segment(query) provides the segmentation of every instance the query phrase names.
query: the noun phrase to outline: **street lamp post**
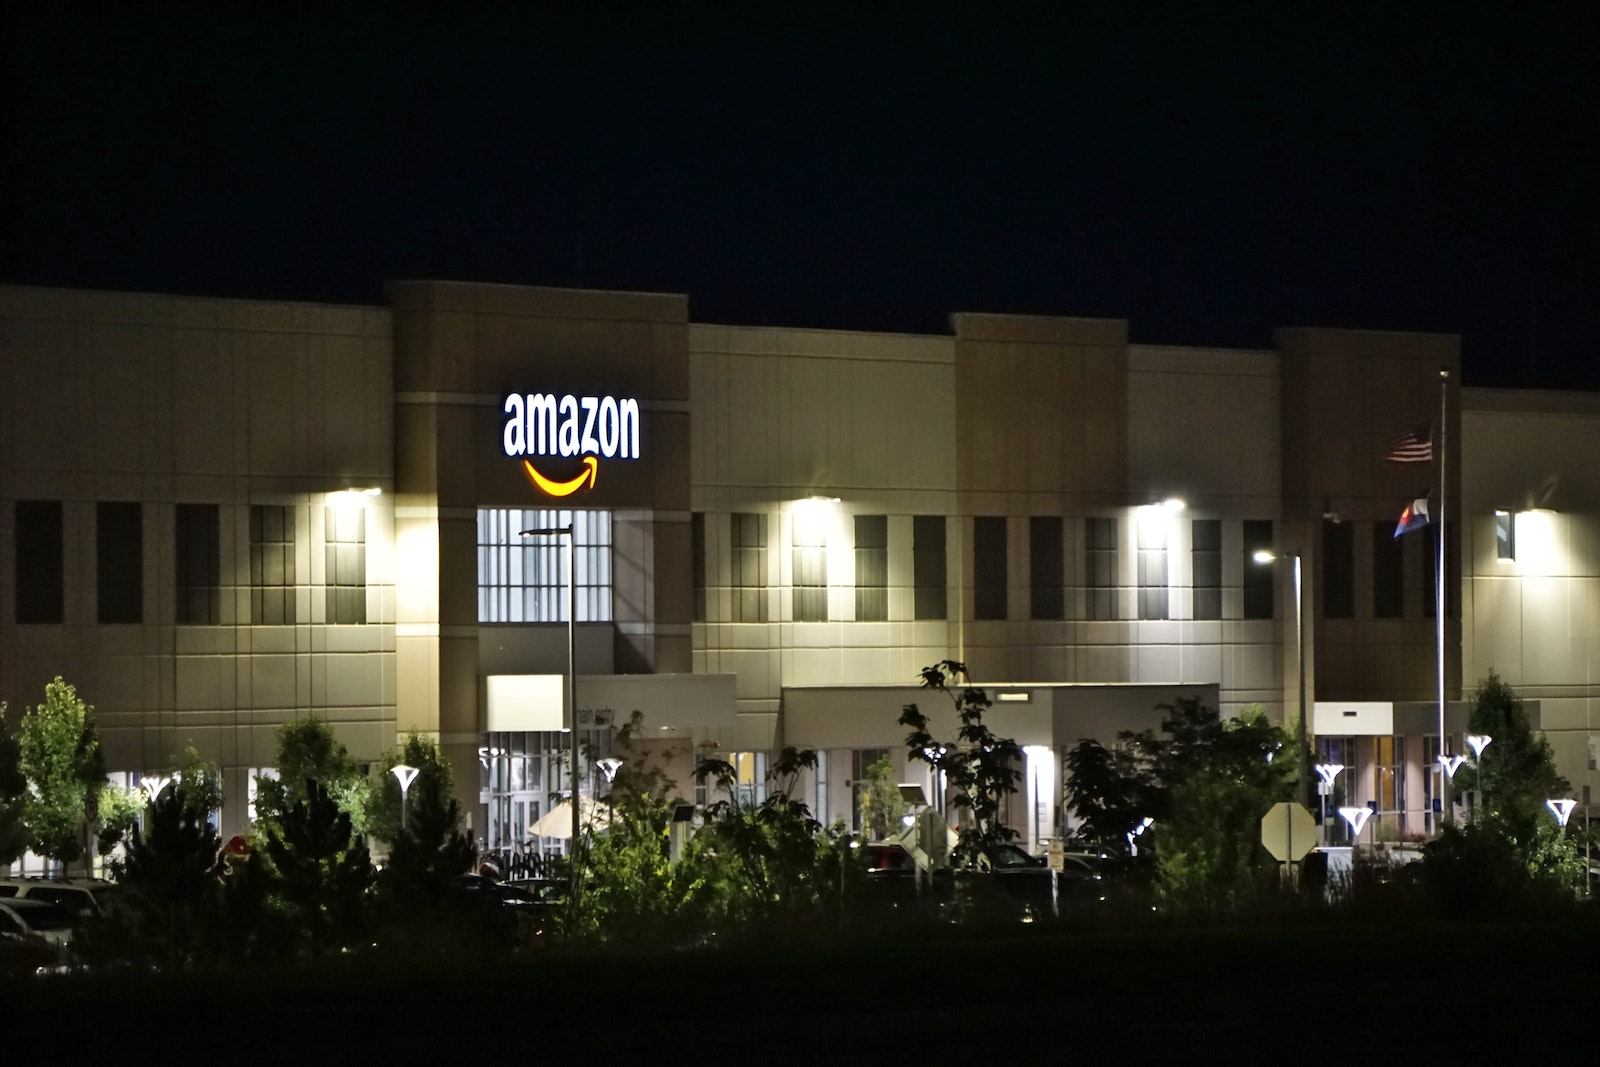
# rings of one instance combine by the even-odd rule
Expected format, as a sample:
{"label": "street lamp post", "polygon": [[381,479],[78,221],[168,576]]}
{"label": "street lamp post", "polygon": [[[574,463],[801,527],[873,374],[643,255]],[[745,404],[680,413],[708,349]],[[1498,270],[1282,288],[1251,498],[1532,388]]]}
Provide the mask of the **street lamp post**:
{"label": "street lamp post", "polygon": [[[1287,558],[1292,559],[1297,637],[1298,695],[1298,712],[1296,728],[1298,777],[1296,798],[1299,803],[1306,804],[1308,798],[1307,733],[1306,717],[1307,713],[1305,653],[1306,632],[1302,580],[1302,554],[1297,548]],[[1283,558],[1268,550],[1257,550],[1252,557],[1258,564],[1268,564]]]}
{"label": "street lamp post", "polygon": [[402,797],[402,832],[407,828],[407,799],[409,787],[419,773],[419,769],[403,764],[399,764],[390,769],[400,786]]}
{"label": "street lamp post", "polygon": [[537,528],[521,531],[521,537],[559,536],[565,539],[566,586],[567,600],[567,669],[565,691],[565,718],[569,728],[572,820],[569,856],[571,879],[570,899],[574,910],[577,905],[581,877],[579,872],[577,852],[580,838],[580,806],[579,781],[580,767],[579,744],[575,705],[575,571],[574,566],[575,546],[574,525],[570,522],[566,526]]}
{"label": "street lamp post", "polygon": [[[1465,735],[1464,739],[1474,752],[1474,762],[1477,779],[1478,808],[1486,807],[1486,789],[1483,771],[1483,753],[1493,739],[1490,735],[1470,733]],[[1478,812],[1475,807],[1473,814],[1473,821],[1477,822]]]}

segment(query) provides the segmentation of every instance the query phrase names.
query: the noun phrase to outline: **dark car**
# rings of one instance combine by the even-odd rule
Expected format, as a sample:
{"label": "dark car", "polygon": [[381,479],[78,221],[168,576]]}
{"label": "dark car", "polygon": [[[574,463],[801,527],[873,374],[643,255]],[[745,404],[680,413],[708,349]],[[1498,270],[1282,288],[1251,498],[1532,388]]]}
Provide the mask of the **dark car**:
{"label": "dark car", "polygon": [[35,939],[64,947],[70,942],[75,924],[74,916],[64,909],[45,901],[14,897],[0,900],[0,933]]}

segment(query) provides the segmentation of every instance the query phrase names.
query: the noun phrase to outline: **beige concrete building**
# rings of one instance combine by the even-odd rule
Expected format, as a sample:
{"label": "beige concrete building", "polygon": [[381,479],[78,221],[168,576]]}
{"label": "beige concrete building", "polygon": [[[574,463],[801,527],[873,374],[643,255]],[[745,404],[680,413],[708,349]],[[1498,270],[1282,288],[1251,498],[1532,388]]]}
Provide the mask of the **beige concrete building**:
{"label": "beige concrete building", "polygon": [[[1011,810],[1033,845],[1062,830],[1060,755],[1080,738],[1157,725],[1156,704],[1193,694],[1231,713],[1254,703],[1293,723],[1303,678],[1320,751],[1346,766],[1341,798],[1375,805],[1385,835],[1426,833],[1438,788],[1439,686],[1432,527],[1395,539],[1399,510],[1428,491],[1438,516],[1440,464],[1385,462],[1394,434],[1423,425],[1446,462],[1445,751],[1460,751],[1464,697],[1493,668],[1532,701],[1576,790],[1593,785],[1600,553],[1589,469],[1600,456],[1600,402],[1590,396],[1462,390],[1455,337],[1321,329],[1280,330],[1272,350],[1139,346],[1123,321],[960,313],[944,336],[694,324],[687,297],[421,281],[391,283],[384,307],[348,307],[22,288],[0,290],[0,697],[19,710],[61,673],[97,707],[111,766],[126,776],[159,771],[188,743],[224,767],[226,830],[248,820],[251,775],[271,765],[273,729],[314,711],[366,762],[412,728],[437,736],[452,758],[467,811],[488,845],[519,849],[570,779],[561,757],[570,631],[584,791],[617,726],[637,711],[687,794],[696,755],[727,756],[755,794],[770,752],[789,743],[820,752],[806,798],[823,818],[854,819],[855,780],[884,754],[904,780],[927,782],[894,723],[923,665],[962,659],[976,683],[1011,695],[996,715],[1028,748],[1027,786]],[[523,532],[571,526],[575,565],[569,586],[562,538]],[[1297,608],[1307,621],[1305,662],[1298,656]]]}

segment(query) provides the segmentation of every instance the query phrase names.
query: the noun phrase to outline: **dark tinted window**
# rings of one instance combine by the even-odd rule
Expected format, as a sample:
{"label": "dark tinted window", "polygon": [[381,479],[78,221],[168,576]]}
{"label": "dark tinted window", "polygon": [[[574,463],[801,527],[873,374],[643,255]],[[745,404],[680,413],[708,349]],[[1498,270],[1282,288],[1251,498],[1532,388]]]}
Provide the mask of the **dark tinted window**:
{"label": "dark tinted window", "polygon": [[62,504],[57,501],[18,501],[15,506],[15,558],[16,622],[21,623],[61,623],[64,617]]}
{"label": "dark tinted window", "polygon": [[855,618],[859,621],[887,621],[887,598],[888,556],[887,517],[880,515],[858,515],[854,519],[856,592]]}
{"label": "dark tinted window", "polygon": [[1354,525],[1329,520],[1322,523],[1323,558],[1322,579],[1322,605],[1324,618],[1354,618]]}
{"label": "dark tinted window", "polygon": [[946,520],[944,516],[913,516],[914,596],[914,617],[919,620],[941,620],[947,618],[946,579]]}
{"label": "dark tinted window", "polygon": [[1402,618],[1404,613],[1404,541],[1393,535],[1394,523],[1380,522],[1373,525],[1373,580],[1374,614],[1375,618]]}
{"label": "dark tinted window", "polygon": [[1039,620],[1056,620],[1064,618],[1064,559],[1063,520],[1058,517],[1031,517],[1029,523],[1030,545],[1030,605],[1032,618]]}
{"label": "dark tinted window", "polygon": [[1255,553],[1263,551],[1278,552],[1273,543],[1273,523],[1269,520],[1245,520],[1242,525],[1242,586],[1243,594],[1242,617],[1246,619],[1271,619],[1274,614],[1274,569],[1275,565],[1292,566],[1292,561],[1287,554],[1279,553],[1280,564],[1256,562]]}
{"label": "dark tinted window", "polygon": [[1196,519],[1191,524],[1191,553],[1193,600],[1193,618],[1200,620],[1217,620],[1221,618],[1221,521],[1214,519]]}
{"label": "dark tinted window", "polygon": [[219,507],[213,504],[178,504],[175,515],[174,562],[177,624],[214,625],[220,621],[220,558]]}
{"label": "dark tinted window", "polygon": [[1007,618],[1007,594],[1006,521],[1005,517],[979,516],[974,518],[974,618],[981,620],[998,620]]}
{"label": "dark tinted window", "polygon": [[142,511],[139,503],[101,502],[96,508],[97,580],[97,615],[99,623],[122,624],[140,623],[142,619]]}

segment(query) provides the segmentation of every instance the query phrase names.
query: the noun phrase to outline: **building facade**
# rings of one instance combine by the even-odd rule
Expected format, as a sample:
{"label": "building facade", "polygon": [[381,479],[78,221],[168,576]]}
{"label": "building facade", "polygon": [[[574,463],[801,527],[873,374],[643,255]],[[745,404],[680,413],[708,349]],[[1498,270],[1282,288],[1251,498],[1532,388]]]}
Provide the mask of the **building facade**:
{"label": "building facade", "polygon": [[[903,781],[933,785],[907,756],[897,718],[927,664],[955,658],[996,695],[995,722],[1028,749],[1025,784],[1010,813],[1033,845],[1062,831],[1060,755],[1081,738],[1158,725],[1158,705],[1194,695],[1230,714],[1254,704],[1292,724],[1302,703],[1324,759],[1346,765],[1340,799],[1373,806],[1385,837],[1427,833],[1439,788],[1436,754],[1463,751],[1464,700],[1492,669],[1528,699],[1576,792],[1594,785],[1600,590],[1592,469],[1600,455],[1600,397],[1462,389],[1455,337],[1351,330],[1281,329],[1271,350],[1225,350],[1131,344],[1125,321],[959,313],[943,336],[694,324],[686,296],[417,281],[390,283],[384,306],[352,307],[9,287],[0,289],[0,690],[16,718],[59,673],[96,706],[110,766],[126,776],[160,771],[188,744],[224,768],[224,829],[248,821],[251,777],[271,765],[276,726],[314,712],[365,762],[414,729],[440,739],[477,832],[493,847],[522,848],[570,780],[563,737],[570,645],[583,791],[618,727],[634,716],[687,795],[696,756],[727,757],[756,795],[770,754],[788,744],[820,753],[805,796],[822,818],[856,819],[856,782],[883,756]],[[1437,525],[1395,538],[1400,509],[1422,495],[1446,521],[1444,642],[1436,619]],[[1424,426],[1434,462],[1386,462],[1395,433]]]}

